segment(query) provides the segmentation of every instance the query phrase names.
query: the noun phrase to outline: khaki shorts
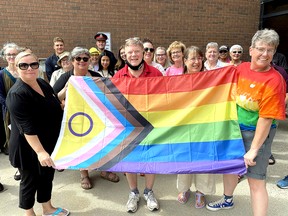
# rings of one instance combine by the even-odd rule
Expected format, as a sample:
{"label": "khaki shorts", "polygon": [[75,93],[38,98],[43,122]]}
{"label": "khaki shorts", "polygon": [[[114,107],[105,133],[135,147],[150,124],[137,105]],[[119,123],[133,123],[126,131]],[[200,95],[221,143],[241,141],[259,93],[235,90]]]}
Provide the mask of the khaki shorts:
{"label": "khaki shorts", "polygon": [[[256,164],[255,166],[249,166],[247,170],[246,176],[252,178],[262,180],[266,180],[267,168],[269,164],[269,158],[271,155],[271,148],[274,137],[276,133],[276,128],[271,128],[269,133],[268,136],[259,150],[257,155],[255,159],[253,160],[257,163]],[[246,152],[250,149],[252,141],[254,137],[255,131],[241,131],[244,144]]]}

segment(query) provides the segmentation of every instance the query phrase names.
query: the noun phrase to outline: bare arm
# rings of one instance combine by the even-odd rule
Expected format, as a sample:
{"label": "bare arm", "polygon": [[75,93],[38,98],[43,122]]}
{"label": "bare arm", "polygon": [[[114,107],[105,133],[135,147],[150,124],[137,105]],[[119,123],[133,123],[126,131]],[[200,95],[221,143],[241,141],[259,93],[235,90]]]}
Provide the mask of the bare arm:
{"label": "bare arm", "polygon": [[24,134],[25,137],[27,141],[31,147],[36,153],[39,161],[42,166],[49,166],[47,167],[55,166],[53,161],[50,157],[50,155],[46,152],[41,143],[37,135],[30,135]]}
{"label": "bare arm", "polygon": [[60,101],[65,100],[66,96],[66,94],[68,86],[69,81],[68,81],[60,92],[59,91],[57,95]]}

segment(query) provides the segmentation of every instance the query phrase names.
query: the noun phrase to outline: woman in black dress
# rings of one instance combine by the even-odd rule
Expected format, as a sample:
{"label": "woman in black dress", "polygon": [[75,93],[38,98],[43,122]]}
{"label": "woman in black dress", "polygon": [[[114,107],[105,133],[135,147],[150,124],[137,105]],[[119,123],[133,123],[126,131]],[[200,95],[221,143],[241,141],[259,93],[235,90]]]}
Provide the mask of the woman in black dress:
{"label": "woman in black dress", "polygon": [[51,203],[52,183],[54,176],[53,162],[50,156],[55,146],[60,130],[61,122],[63,113],[60,102],[54,92],[51,86],[43,80],[38,78],[39,68],[38,58],[32,52],[21,52],[16,56],[15,63],[19,74],[19,78],[10,90],[7,96],[6,103],[11,116],[11,132],[9,152],[9,158],[12,165],[20,170],[22,178],[20,184],[20,194],[19,207],[25,210],[25,215],[36,215],[33,208],[35,201],[35,196],[37,192],[37,202],[42,203],[43,215],[52,215],[53,212],[56,215],[69,215],[69,211],[65,209],[53,207]]}

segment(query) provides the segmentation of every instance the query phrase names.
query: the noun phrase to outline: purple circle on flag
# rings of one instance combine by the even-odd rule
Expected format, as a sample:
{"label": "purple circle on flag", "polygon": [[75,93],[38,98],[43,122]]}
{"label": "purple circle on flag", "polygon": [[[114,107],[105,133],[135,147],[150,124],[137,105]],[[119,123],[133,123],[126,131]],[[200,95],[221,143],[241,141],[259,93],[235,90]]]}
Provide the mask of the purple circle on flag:
{"label": "purple circle on flag", "polygon": [[[70,131],[73,135],[78,136],[80,137],[85,136],[90,133],[93,127],[93,122],[91,117],[87,114],[83,112],[78,112],[74,114],[73,114],[69,120],[68,122],[68,126]],[[81,134],[80,133],[76,133],[72,128],[72,121],[76,116],[80,116],[78,115],[82,115],[86,117],[87,117],[90,123],[90,125],[89,129],[85,132]]]}

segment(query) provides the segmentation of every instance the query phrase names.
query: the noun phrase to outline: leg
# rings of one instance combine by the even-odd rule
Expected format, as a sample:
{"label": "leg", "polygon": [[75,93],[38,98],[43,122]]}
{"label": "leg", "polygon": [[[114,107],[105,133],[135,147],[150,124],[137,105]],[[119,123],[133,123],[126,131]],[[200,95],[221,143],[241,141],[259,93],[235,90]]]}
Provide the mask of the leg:
{"label": "leg", "polygon": [[3,147],[2,148],[2,152],[3,150],[4,154],[8,155],[9,153],[9,146],[10,132],[10,128],[9,130],[8,126],[10,123],[10,116],[8,112],[8,110],[5,114],[4,124],[5,134],[6,139]]}
{"label": "leg", "polygon": [[192,175],[190,174],[178,174],[177,177],[177,188],[179,192],[178,197],[178,199],[179,203],[184,204],[187,202],[190,196],[190,189],[192,182]]}
{"label": "leg", "polygon": [[101,171],[100,175],[102,178],[115,183],[119,182],[120,178],[119,180],[119,176],[115,173],[106,171]]}
{"label": "leg", "polygon": [[126,173],[126,176],[129,187],[131,191],[129,194],[129,198],[126,205],[127,212],[136,212],[138,208],[138,203],[140,198],[139,191],[137,187],[137,174],[131,173]]}
{"label": "leg", "polygon": [[190,174],[178,174],[177,177],[177,183],[176,181],[178,192],[184,192],[189,190],[191,186],[192,182],[192,175]]}
{"label": "leg", "polygon": [[224,174],[223,177],[224,190],[224,194],[228,196],[233,196],[234,191],[238,183],[238,175],[230,174]]}
{"label": "leg", "polygon": [[129,187],[131,191],[137,189],[137,174],[131,173],[126,173],[126,177],[128,182]]}
{"label": "leg", "polygon": [[217,211],[223,209],[230,209],[234,207],[233,196],[234,191],[238,183],[238,176],[233,174],[225,174],[223,175],[224,193],[224,197],[223,197],[219,200],[214,202],[208,203],[206,206],[207,209],[213,211]]}
{"label": "leg", "polygon": [[154,184],[155,178],[155,174],[145,174],[145,187],[148,189],[152,190]]}
{"label": "leg", "polygon": [[40,173],[38,186],[37,193],[37,201],[42,204],[42,207],[43,215],[53,213],[57,211],[57,209],[59,213],[56,215],[63,215],[61,216],[67,215],[70,213],[65,209],[58,210],[60,209],[61,208],[56,208],[52,205],[51,200],[53,184],[54,175],[55,171],[53,168],[47,167],[42,167],[39,169],[41,169]]}
{"label": "leg", "polygon": [[216,192],[215,179],[215,175],[211,174],[194,174],[194,182],[196,190],[195,197],[195,208],[203,208],[206,204],[205,194],[213,194]]}
{"label": "leg", "polygon": [[248,181],[250,188],[250,193],[252,205],[253,213],[254,216],[260,216],[267,215],[268,203],[268,194],[266,188],[266,184],[265,180],[262,180],[250,178],[248,176]]}
{"label": "leg", "polygon": [[145,174],[145,186],[144,195],[143,193],[144,198],[147,202],[147,208],[151,211],[157,210],[159,209],[159,205],[157,200],[152,190],[154,184],[155,178],[155,174]]}
{"label": "leg", "polygon": [[42,203],[43,215],[43,216],[48,215],[49,215],[49,216],[53,214],[53,215],[66,216],[70,214],[71,213],[67,210],[62,208],[56,208],[52,206],[51,201],[50,199],[49,201],[48,201],[44,203]]}
{"label": "leg", "polygon": [[33,208],[35,201],[35,196],[37,189],[38,176],[38,172],[35,170],[23,170],[19,169],[19,171],[21,174],[22,178],[20,183],[19,192],[19,207],[25,210],[25,216],[28,216],[35,215],[34,209]]}
{"label": "leg", "polygon": [[81,187],[86,190],[91,189],[92,187],[92,185],[90,181],[88,170],[82,170],[80,171],[81,179]]}
{"label": "leg", "polygon": [[29,209],[26,209],[24,215],[25,216],[36,216],[36,215],[33,208]]}

